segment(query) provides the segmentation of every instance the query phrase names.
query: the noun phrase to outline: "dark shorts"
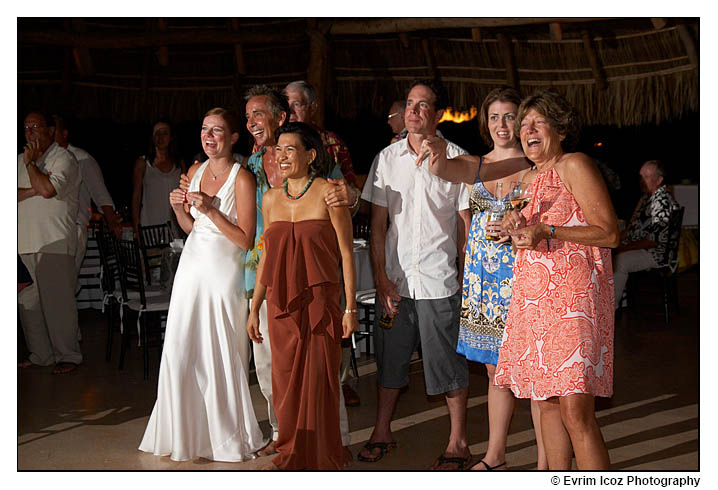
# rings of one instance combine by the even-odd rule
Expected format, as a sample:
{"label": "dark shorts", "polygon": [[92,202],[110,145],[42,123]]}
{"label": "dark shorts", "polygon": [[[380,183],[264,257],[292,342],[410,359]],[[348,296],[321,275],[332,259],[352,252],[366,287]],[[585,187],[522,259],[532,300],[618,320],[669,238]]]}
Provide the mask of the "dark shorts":
{"label": "dark shorts", "polygon": [[[450,297],[438,299],[416,300],[402,297],[398,305],[399,312],[395,318],[391,329],[384,329],[375,324],[375,338],[378,380],[381,387],[397,389],[407,386],[410,360],[413,353],[421,340],[423,365],[427,395],[441,394],[454,390],[468,387],[468,370],[466,358],[456,353],[458,338],[461,291]],[[383,313],[381,305],[377,303],[377,320]]]}

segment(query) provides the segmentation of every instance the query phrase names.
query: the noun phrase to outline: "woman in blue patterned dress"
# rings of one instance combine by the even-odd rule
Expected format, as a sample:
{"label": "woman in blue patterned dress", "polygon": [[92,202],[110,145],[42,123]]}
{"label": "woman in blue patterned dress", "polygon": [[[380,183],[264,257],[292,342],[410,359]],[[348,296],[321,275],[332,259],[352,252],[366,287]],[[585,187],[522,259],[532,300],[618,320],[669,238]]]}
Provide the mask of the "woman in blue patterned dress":
{"label": "woman in blue patterned dress", "polygon": [[[499,222],[489,222],[489,217],[496,198],[502,198],[505,207],[506,198],[495,194],[500,183],[507,194],[512,181],[520,181],[530,169],[532,163],[524,156],[520,142],[514,135],[514,123],[521,100],[520,94],[512,88],[497,88],[489,93],[482,104],[479,115],[481,136],[492,149],[482,157],[465,155],[446,161],[443,141],[437,138],[425,142],[425,150],[432,153],[430,168],[433,174],[453,182],[462,182],[469,186],[472,217],[465,257],[459,337],[457,351],[471,361],[484,363],[489,380],[488,391],[489,442],[485,456],[471,469],[482,470],[506,469],[505,454],[508,431],[516,400],[510,390],[496,387],[493,381],[512,290],[514,255],[510,243],[487,239],[487,232],[497,231]],[[532,411],[537,437],[539,469],[547,469],[540,435],[538,414],[532,403]]]}

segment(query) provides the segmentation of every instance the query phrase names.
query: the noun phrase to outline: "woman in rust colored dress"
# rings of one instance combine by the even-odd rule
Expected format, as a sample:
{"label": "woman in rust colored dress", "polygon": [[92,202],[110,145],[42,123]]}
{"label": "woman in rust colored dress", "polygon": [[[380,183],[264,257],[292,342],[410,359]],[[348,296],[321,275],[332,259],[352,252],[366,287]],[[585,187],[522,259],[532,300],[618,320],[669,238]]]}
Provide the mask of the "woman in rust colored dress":
{"label": "woman in rust colored dress", "polygon": [[[276,150],[284,185],[267,191],[263,197],[264,250],[259,263],[254,294],[247,327],[250,338],[255,342],[263,342],[259,330],[259,308],[266,296],[272,359],[272,382],[275,409],[279,427],[277,446],[279,453],[267,468],[292,470],[307,469],[337,470],[342,468],[343,459],[339,420],[339,381],[337,375],[341,360],[341,338],[348,338],[358,325],[357,321],[351,217],[348,208],[328,207],[325,202],[325,196],[332,186],[318,175],[324,175],[329,159],[317,132],[307,125],[296,122],[279,129]],[[343,273],[347,310],[340,311],[340,265]]]}

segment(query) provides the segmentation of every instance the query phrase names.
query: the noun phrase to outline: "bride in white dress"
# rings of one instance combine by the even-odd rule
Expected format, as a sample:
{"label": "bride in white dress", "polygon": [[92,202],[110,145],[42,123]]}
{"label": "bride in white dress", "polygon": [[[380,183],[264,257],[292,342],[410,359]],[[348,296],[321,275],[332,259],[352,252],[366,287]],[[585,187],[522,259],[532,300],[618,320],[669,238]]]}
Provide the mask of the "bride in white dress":
{"label": "bride in white dress", "polygon": [[249,459],[266,444],[254,413],[248,384],[249,340],[246,332],[247,306],[244,291],[244,258],[247,249],[253,245],[256,221],[255,181],[251,173],[232,159],[232,146],[239,138],[237,118],[223,108],[209,110],[204,118],[201,133],[202,146],[209,159],[202,164],[194,164],[187,173],[191,182],[188,193],[176,188],[170,195],[170,202],[180,225],[189,235],[183,250],[174,282],[160,367],[157,399],[139,449],[179,461],[200,457],[216,461],[236,462]]}

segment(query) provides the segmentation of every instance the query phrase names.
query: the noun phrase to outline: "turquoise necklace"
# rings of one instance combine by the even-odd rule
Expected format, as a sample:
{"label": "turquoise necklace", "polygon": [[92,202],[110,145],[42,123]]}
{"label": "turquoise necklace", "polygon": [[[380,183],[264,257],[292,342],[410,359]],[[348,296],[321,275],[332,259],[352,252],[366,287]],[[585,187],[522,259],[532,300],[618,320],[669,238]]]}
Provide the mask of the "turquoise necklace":
{"label": "turquoise necklace", "polygon": [[295,196],[292,196],[288,191],[288,179],[285,179],[283,184],[284,192],[287,198],[292,200],[296,200],[302,197],[307,191],[311,185],[315,177],[313,176],[309,178],[307,183],[301,192]]}

